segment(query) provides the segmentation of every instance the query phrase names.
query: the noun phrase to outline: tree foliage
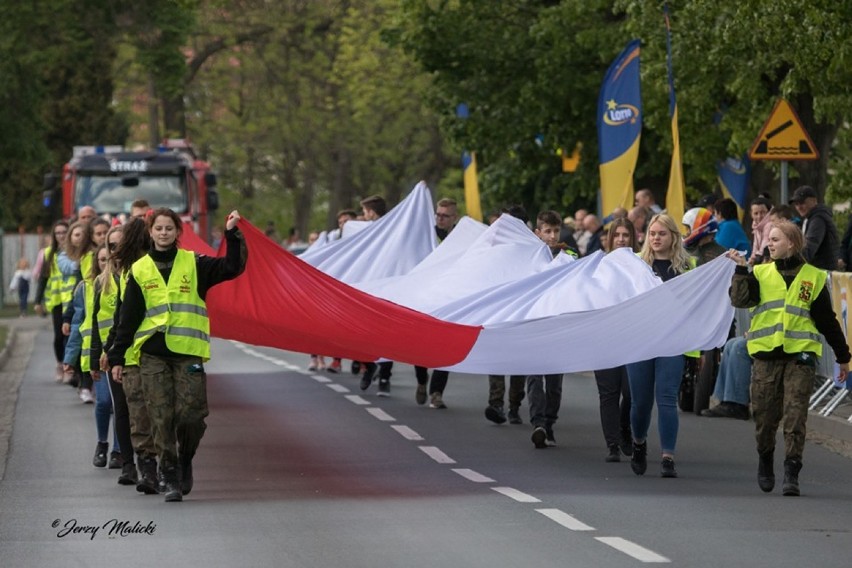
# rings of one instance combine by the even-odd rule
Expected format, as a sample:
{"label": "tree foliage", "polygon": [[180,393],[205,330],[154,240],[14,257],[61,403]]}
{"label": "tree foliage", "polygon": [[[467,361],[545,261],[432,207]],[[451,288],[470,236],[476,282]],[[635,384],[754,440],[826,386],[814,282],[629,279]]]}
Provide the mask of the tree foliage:
{"label": "tree foliage", "polygon": [[[595,105],[602,78],[613,58],[632,37],[642,39],[642,84],[645,119],[636,184],[650,186],[662,199],[667,183],[671,146],[667,88],[663,3],[631,0],[572,2],[524,1],[504,3],[481,0],[406,0],[399,24],[401,42],[436,78],[433,102],[444,117],[445,131],[455,145],[480,151],[484,194],[494,201],[518,200],[543,206],[591,201],[597,189]],[[678,100],[681,147],[690,196],[715,190],[715,163],[729,155],[741,155],[750,147],[778,96],[791,100],[823,156],[818,162],[794,162],[795,183],[809,183],[823,192],[831,183],[828,164],[841,168],[845,162],[832,160],[849,152],[835,146],[838,131],[849,120],[850,98],[848,90],[850,47],[843,39],[849,36],[852,17],[841,2],[790,0],[769,3],[746,0],[672,1],[673,59]],[[552,148],[573,146],[577,140],[584,143],[584,160],[577,174],[564,175],[553,166]],[[753,191],[775,191],[774,164],[759,164],[755,169]],[[462,100],[471,106],[471,119],[461,122],[451,117],[452,108]],[[537,133],[543,142],[539,153],[532,143]],[[832,195],[840,196],[840,189],[832,186]]]}
{"label": "tree foliage", "polygon": [[[219,173],[224,207],[240,207],[249,219],[306,230],[332,226],[335,212],[377,192],[393,203],[422,178],[442,196],[461,197],[460,152],[476,150],[485,209],[521,202],[532,210],[594,207],[598,185],[596,106],[604,71],[630,39],[641,38],[644,127],[635,183],[665,198],[671,147],[662,2],[638,0],[513,0],[159,0],[144,3],[110,0],[58,1],[0,6],[0,41],[6,56],[0,63],[0,191],[17,209],[2,211],[3,226],[45,224],[49,216],[41,204],[41,176],[48,170],[58,172],[76,144],[158,142],[162,136],[188,136]],[[849,132],[852,16],[843,4],[824,0],[675,0],[670,2],[674,69],[679,107],[681,149],[690,198],[716,189],[715,163],[730,155],[740,156],[750,147],[778,96],[791,101],[822,155],[818,162],[793,162],[791,186],[808,182],[837,202],[852,197],[852,136]],[[754,168],[752,191],[777,193],[777,163],[762,162]],[[582,143],[580,168],[574,173],[562,173],[558,151],[570,152]],[[469,119],[456,117],[458,103],[468,104]]]}

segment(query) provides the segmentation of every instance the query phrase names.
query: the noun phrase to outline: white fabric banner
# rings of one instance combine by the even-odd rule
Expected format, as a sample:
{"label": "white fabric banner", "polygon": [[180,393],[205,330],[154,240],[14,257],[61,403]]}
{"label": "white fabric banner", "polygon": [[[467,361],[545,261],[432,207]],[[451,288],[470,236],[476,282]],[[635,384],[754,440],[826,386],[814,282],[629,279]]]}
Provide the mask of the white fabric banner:
{"label": "white fabric banner", "polygon": [[720,257],[710,263],[663,283],[640,295],[615,305],[595,310],[551,316],[533,320],[486,325],[473,348],[464,361],[447,369],[458,372],[494,374],[537,374],[585,371],[608,368],[661,356],[670,356],[722,346],[726,341],[733,317],[728,291],[735,265],[731,259]]}
{"label": "white fabric banner", "polygon": [[563,253],[553,259],[548,247],[521,221],[505,214],[489,227],[465,216],[439,247],[435,236],[433,204],[429,190],[422,181],[405,200],[378,221],[353,225],[355,234],[308,249],[300,258],[332,276],[370,294],[447,321],[485,326],[467,358],[449,369],[455,372],[498,374],[527,374],[573,372],[608,368],[635,361],[724,345],[733,315],[727,293],[735,263],[723,257],[663,284],[630,249],[594,254],[577,261]]}
{"label": "white fabric banner", "polygon": [[349,237],[346,227],[355,221],[349,221],[344,226],[344,238],[329,242],[323,246],[305,251],[299,258],[329,275],[349,284],[406,274],[435,249],[437,242],[434,227],[434,209],[430,191],[424,182],[420,182],[406,198],[384,216],[376,221],[367,223]]}

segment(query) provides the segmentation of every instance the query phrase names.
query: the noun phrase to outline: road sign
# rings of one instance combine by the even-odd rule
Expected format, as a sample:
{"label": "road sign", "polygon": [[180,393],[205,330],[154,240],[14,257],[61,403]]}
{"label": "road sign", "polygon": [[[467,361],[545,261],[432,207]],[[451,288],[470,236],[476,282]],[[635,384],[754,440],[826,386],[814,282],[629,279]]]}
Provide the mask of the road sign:
{"label": "road sign", "polygon": [[761,130],[749,153],[749,157],[753,160],[816,160],[820,157],[817,149],[794,110],[785,99],[779,99]]}

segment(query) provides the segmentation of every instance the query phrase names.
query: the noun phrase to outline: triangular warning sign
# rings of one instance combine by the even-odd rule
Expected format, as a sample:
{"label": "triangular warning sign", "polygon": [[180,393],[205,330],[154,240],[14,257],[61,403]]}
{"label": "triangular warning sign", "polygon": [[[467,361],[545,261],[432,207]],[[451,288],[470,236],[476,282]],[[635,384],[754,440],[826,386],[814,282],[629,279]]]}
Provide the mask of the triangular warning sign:
{"label": "triangular warning sign", "polygon": [[803,126],[795,111],[784,98],[778,100],[769,117],[763,126],[749,153],[749,157],[753,160],[815,160],[819,159],[819,154],[813,142]]}

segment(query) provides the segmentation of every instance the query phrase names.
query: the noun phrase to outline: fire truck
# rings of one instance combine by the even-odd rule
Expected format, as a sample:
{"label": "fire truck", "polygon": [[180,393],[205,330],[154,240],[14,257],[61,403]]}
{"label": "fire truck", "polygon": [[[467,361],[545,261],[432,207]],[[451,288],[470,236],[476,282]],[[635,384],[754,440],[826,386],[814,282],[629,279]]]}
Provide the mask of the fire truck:
{"label": "fire truck", "polygon": [[[168,139],[154,151],[129,151],[121,146],[75,146],[71,161],[64,165],[61,185],[63,217],[69,217],[84,206],[92,206],[99,215],[108,214],[114,217],[128,214],[132,203],[140,198],[146,200],[152,208],[167,207],[178,213],[184,221],[190,221],[197,234],[209,241],[214,222],[210,217],[219,207],[216,178],[208,163],[198,158],[190,144],[185,139]],[[56,192],[57,180],[55,175],[45,175],[45,203],[51,202]]]}

